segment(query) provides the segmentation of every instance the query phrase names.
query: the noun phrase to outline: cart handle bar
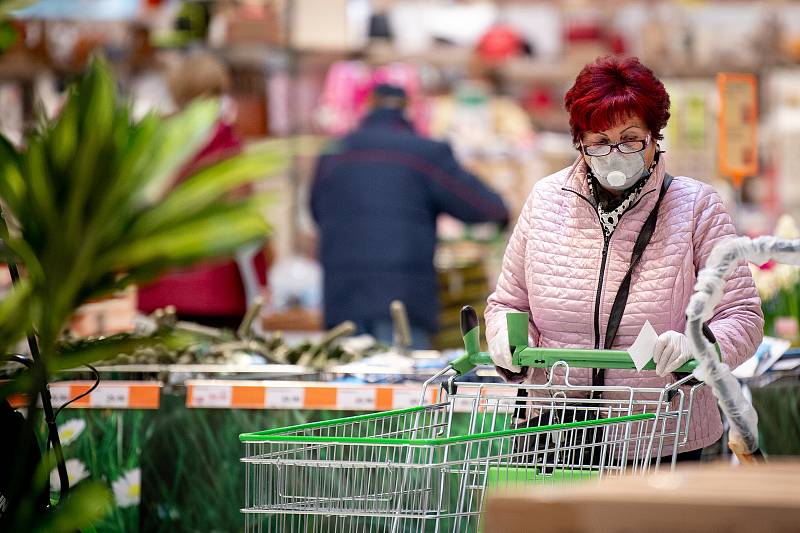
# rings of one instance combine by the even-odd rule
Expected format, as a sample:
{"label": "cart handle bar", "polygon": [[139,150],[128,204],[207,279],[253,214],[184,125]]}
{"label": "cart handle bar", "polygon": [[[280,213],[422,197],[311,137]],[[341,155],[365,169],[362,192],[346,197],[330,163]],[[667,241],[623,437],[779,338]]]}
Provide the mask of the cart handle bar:
{"label": "cart handle bar", "polygon": [[[540,368],[550,368],[556,363],[562,361],[572,368],[635,369],[633,361],[627,351],[613,350],[595,350],[548,348],[536,348],[528,346],[528,312],[510,312],[506,314],[509,340],[513,364],[523,367]],[[461,327],[466,353],[453,361],[450,366],[459,375],[466,374],[479,365],[493,365],[490,354],[480,351],[480,325],[477,315],[472,307],[464,306],[461,311]],[[674,372],[691,373],[697,366],[697,361],[690,360]],[[655,370],[656,364],[651,360],[644,366],[644,370]]]}

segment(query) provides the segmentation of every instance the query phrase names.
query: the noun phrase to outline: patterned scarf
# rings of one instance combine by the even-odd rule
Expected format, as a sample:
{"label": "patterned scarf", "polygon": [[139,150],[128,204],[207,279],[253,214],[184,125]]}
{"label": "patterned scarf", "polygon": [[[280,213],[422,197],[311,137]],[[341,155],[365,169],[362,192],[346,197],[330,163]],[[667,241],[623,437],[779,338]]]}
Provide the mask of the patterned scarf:
{"label": "patterned scarf", "polygon": [[587,173],[589,189],[596,202],[596,208],[606,237],[610,237],[618,225],[621,215],[638,199],[643,189],[647,179],[641,179],[637,185],[625,192],[625,197],[614,209],[606,210],[609,206],[607,202],[602,201],[595,188],[594,177],[591,172]]}

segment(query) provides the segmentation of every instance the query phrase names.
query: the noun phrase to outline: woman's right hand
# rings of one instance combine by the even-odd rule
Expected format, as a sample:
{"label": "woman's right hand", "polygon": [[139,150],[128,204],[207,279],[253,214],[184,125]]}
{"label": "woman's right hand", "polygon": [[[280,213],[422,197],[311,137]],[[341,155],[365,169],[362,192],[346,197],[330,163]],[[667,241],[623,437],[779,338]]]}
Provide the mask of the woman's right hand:
{"label": "woman's right hand", "polygon": [[488,341],[490,356],[495,365],[515,373],[521,373],[521,367],[512,363],[512,355],[508,340],[508,332],[504,327],[492,338]]}

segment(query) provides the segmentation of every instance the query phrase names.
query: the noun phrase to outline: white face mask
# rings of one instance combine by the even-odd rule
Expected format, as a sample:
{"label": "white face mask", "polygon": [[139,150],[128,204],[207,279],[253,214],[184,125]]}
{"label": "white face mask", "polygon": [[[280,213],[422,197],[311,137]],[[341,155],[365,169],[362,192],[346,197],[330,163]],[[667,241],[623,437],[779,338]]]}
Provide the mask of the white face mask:
{"label": "white face mask", "polygon": [[589,165],[595,177],[604,188],[614,191],[622,191],[631,187],[641,178],[645,171],[645,164],[644,151],[627,154],[623,154],[616,150],[612,150],[607,156],[587,156]]}

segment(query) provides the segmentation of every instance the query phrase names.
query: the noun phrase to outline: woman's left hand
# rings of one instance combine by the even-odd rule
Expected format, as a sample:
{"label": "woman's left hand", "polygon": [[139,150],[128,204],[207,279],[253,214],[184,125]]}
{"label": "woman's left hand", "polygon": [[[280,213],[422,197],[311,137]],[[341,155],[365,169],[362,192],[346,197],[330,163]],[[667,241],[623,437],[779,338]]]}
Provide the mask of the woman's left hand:
{"label": "woman's left hand", "polygon": [[658,337],[653,352],[653,360],[656,365],[656,373],[663,377],[679,368],[692,358],[688,340],[684,334],[674,331],[666,331]]}

